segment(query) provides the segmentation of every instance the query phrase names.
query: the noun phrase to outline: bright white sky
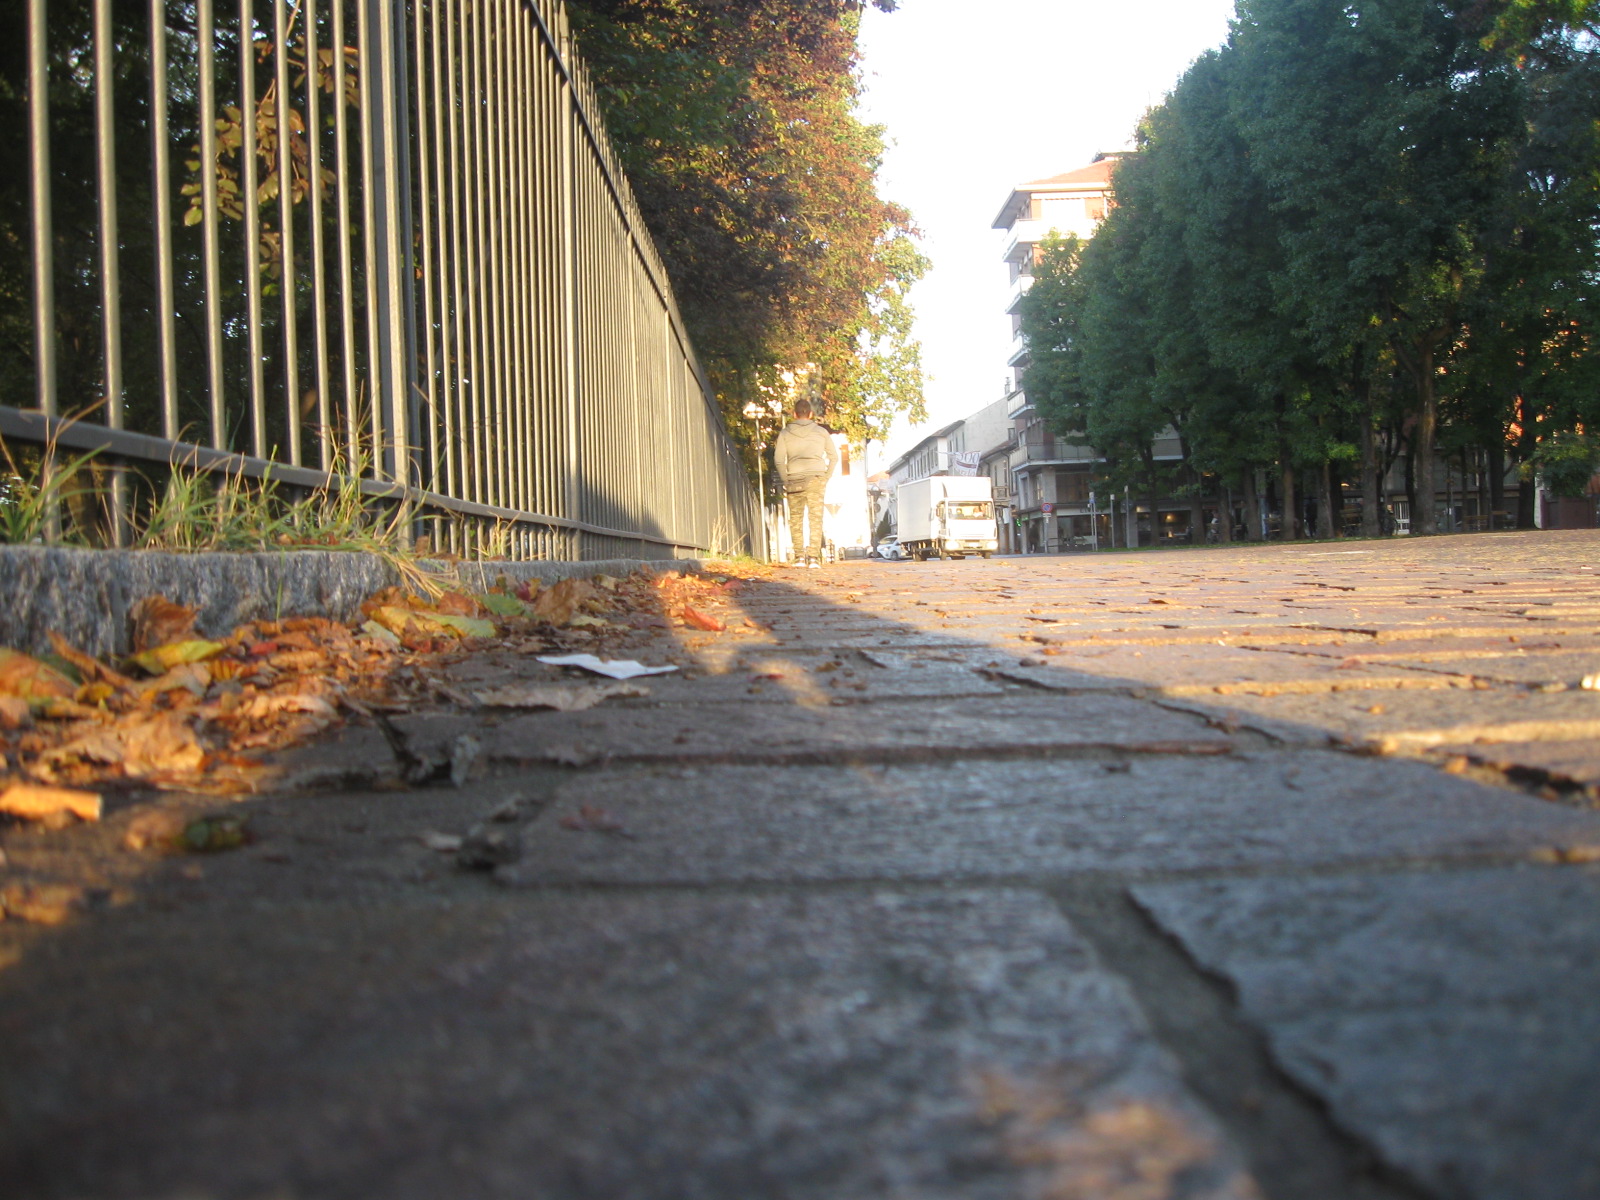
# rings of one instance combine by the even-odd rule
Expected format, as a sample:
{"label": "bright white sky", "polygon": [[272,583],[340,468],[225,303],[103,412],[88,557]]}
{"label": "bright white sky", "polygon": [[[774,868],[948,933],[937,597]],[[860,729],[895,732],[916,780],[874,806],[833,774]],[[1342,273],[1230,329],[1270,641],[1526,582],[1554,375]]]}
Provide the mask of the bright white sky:
{"label": "bright white sky", "polygon": [[861,33],[864,119],[887,127],[890,143],[880,193],[912,210],[934,268],[912,293],[927,380],[930,424],[914,432],[901,425],[882,460],[873,446],[874,470],[931,430],[977,410],[1002,395],[1011,336],[1005,309],[1010,289],[1001,255],[1004,235],[989,226],[1015,185],[1088,165],[1098,151],[1124,147],[1143,111],[1163,98],[1195,57],[1225,40],[1234,0],[995,0],[979,6],[968,0],[900,0],[900,9],[888,15],[868,6]]}

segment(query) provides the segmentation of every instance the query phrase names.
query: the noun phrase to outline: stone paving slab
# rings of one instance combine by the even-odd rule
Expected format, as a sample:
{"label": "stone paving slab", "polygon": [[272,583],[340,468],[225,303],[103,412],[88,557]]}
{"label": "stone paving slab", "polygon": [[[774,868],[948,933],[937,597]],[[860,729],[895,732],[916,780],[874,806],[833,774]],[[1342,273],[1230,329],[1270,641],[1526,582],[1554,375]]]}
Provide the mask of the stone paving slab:
{"label": "stone paving slab", "polygon": [[[707,648],[691,671],[639,679],[652,704],[764,701],[827,704],[836,698],[845,700],[1002,695],[1007,687],[982,673],[983,664],[998,661],[995,654],[953,655],[935,650],[848,649],[840,651],[741,646],[729,648]],[[469,660],[445,673],[449,682],[467,692],[518,682],[560,682],[581,684],[594,677],[553,667],[542,670],[525,664],[480,666]]]}
{"label": "stone paving slab", "polygon": [[1443,742],[1433,749],[1436,755],[1460,755],[1472,761],[1512,774],[1526,774],[1556,782],[1581,786],[1587,789],[1587,803],[1600,808],[1600,738],[1581,738],[1568,741],[1485,743],[1473,742]]}
{"label": "stone paving slab", "polygon": [[1586,651],[1525,651],[1496,655],[1479,655],[1449,659],[1396,657],[1386,661],[1393,666],[1440,673],[1450,673],[1527,686],[1555,685],[1577,688],[1585,677],[1600,674],[1600,649]]}
{"label": "stone paving slab", "polygon": [[1248,1017],[1265,1028],[1278,1061],[1305,1087],[1325,1099],[1338,1122],[1377,1147],[1387,1160],[1426,1182],[1438,1195],[1473,1200],[1579,1200],[1600,1196],[1600,949],[1600,873],[1591,868],[1527,868],[1313,879],[1274,878],[1137,885],[1139,901],[1201,964],[1231,980]]}
{"label": "stone paving slab", "polygon": [[1414,752],[1465,742],[1591,741],[1600,738],[1600,692],[1586,691],[1553,694],[1505,689],[1449,689],[1307,695],[1289,694],[1266,697],[1243,692],[1206,701],[1209,705],[1234,714],[1248,727],[1263,722],[1317,730],[1350,743],[1370,745],[1388,752]]}
{"label": "stone paving slab", "polygon": [[1454,633],[1449,636],[1420,639],[1393,639],[1353,645],[1337,644],[1304,647],[1296,651],[1309,656],[1347,657],[1358,662],[1377,664],[1395,661],[1413,661],[1444,666],[1481,657],[1498,657],[1510,654],[1537,655],[1550,652],[1592,653],[1600,659],[1600,639],[1589,635],[1546,635],[1531,630],[1515,636],[1483,636]]}
{"label": "stone paving slab", "polygon": [[[761,767],[665,768],[587,774],[559,787],[524,836],[525,857],[497,877],[513,885],[882,879],[1023,879],[1091,872],[1147,873],[1325,866],[1375,860],[1547,857],[1600,852],[1600,813],[1571,809],[1440,773],[1420,764],[1301,752],[1214,758],[1141,758],[1099,762],[956,763],[927,766],[810,769],[788,773],[777,786]],[[584,810],[602,812],[621,829],[585,830]]]}
{"label": "stone paving slab", "polygon": [[[280,910],[269,918],[242,908],[131,921],[38,965],[25,981],[0,974],[8,1068],[0,1078],[0,1172],[13,1199],[208,1196],[599,1199],[996,1200],[1033,1196],[1251,1200],[1258,1195],[1232,1146],[1184,1089],[1129,994],[1043,896],[1007,890],[912,895],[864,890],[822,895],[552,897],[463,901],[448,910],[408,904]],[[64,1043],[83,1049],[69,1064],[58,1057]]]}
{"label": "stone paving slab", "polygon": [[480,715],[400,718],[394,723],[420,747],[446,744],[464,732],[481,738],[486,759],[499,764],[554,762],[577,764],[608,760],[706,760],[828,763],[845,757],[935,759],[964,755],[1039,754],[1096,747],[1225,753],[1232,744],[1227,735],[1186,714],[1161,711],[1127,697],[1008,693],[1000,697],[854,703],[834,697],[821,707],[807,706],[803,694],[794,705],[717,704],[617,707],[565,713],[545,712],[509,717],[492,726]]}
{"label": "stone paving slab", "polygon": [[1237,691],[1252,690],[1252,685],[1277,685],[1272,692],[1295,690],[1319,691],[1452,686],[1449,680],[1436,675],[1404,669],[1393,663],[1345,665],[1341,658],[1296,654],[1273,649],[1252,650],[1212,644],[1104,648],[1083,647],[1064,650],[1047,657],[1048,667],[1031,669],[1026,677],[1042,686],[1051,686],[1052,671],[1087,673],[1121,681],[1126,686]]}

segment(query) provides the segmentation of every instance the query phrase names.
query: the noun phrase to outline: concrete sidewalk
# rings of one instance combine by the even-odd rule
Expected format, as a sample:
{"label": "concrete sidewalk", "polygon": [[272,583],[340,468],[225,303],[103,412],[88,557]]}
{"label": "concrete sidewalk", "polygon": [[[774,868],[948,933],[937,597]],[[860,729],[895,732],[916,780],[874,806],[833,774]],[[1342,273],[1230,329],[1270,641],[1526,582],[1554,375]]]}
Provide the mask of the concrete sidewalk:
{"label": "concrete sidewalk", "polygon": [[[108,906],[58,929],[0,922],[0,1193],[12,1198],[704,1198],[1150,1200],[1169,1198],[1579,1200],[1600,1196],[1600,697],[1581,684],[1600,669],[1600,534],[1571,533],[951,563],[854,563],[752,583],[737,598],[748,624],[659,645],[694,669],[648,680],[650,695],[577,712],[491,717],[443,708],[391,718],[412,754],[437,756],[473,737],[477,772],[463,788],[398,788],[388,738],[361,726],[296,756],[299,777],[346,784],[245,802],[257,841],[228,856],[156,860],[120,848],[135,811],[61,833],[4,832],[8,873],[98,881]],[[519,660],[462,664],[446,682],[461,687],[544,679],[555,669]],[[465,835],[475,870],[436,850]]]}

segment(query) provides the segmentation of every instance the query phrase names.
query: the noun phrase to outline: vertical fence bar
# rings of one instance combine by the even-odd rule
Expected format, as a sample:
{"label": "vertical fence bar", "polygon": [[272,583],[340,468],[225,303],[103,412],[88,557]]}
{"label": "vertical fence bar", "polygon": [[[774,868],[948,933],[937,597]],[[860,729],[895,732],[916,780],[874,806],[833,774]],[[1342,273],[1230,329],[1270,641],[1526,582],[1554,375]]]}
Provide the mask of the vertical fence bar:
{"label": "vertical fence bar", "polygon": [[[442,245],[437,246],[434,200],[435,165],[433,155],[437,134],[437,3],[426,6],[418,0],[414,12],[415,66],[417,77],[418,138],[417,143],[419,205],[417,215],[421,234],[423,306],[424,310],[426,390],[424,395],[427,467],[423,485],[437,491],[439,476],[440,438],[438,373],[440,361],[436,328],[440,328],[435,307],[435,281],[442,278]],[[428,33],[432,29],[431,51]]]}
{"label": "vertical fence bar", "polygon": [[[95,0],[93,22],[95,133],[99,214],[99,254],[105,419],[109,428],[122,429],[125,421],[121,316],[118,206],[117,201],[114,112],[115,48],[112,21],[112,0]],[[114,466],[111,472],[111,541],[121,547],[127,540],[127,490],[125,474],[122,468]]]}
{"label": "vertical fence bar", "polygon": [[176,333],[176,309],[172,243],[172,223],[166,10],[165,0],[150,0],[151,90],[151,130],[153,150],[152,200],[157,294],[162,427],[165,438],[176,440],[179,434]]}
{"label": "vertical fence bar", "polygon": [[[40,412],[51,419],[58,415],[56,337],[49,106],[49,75],[46,0],[29,0],[27,9],[30,190],[33,285],[32,292],[37,402]],[[44,453],[40,476],[41,489],[48,493],[52,490],[55,462],[48,446]],[[49,540],[59,538],[61,530],[59,509],[52,503],[46,512],[44,533]]]}
{"label": "vertical fence bar", "polygon": [[504,503],[503,437],[506,389],[506,364],[504,324],[501,200],[500,113],[497,101],[501,78],[500,59],[501,40],[498,27],[499,0],[483,0],[484,18],[482,23],[484,87],[480,97],[484,123],[483,162],[483,192],[486,202],[486,226],[488,237],[485,244],[483,285],[488,299],[489,360],[490,368],[486,382],[490,401],[486,500],[493,505]]}
{"label": "vertical fence bar", "polygon": [[[294,465],[302,464],[301,409],[297,316],[298,290],[295,263],[294,218],[294,169],[292,115],[294,111],[290,89],[289,56],[289,24],[285,0],[273,0],[276,140],[276,165],[278,189],[280,232],[279,253],[282,308],[283,373],[287,450],[289,462]],[[308,80],[313,79],[308,68]]]}
{"label": "vertical fence bar", "polygon": [[49,418],[57,415],[57,374],[50,138],[47,0],[28,0],[28,36],[30,148],[34,335],[36,371],[36,394],[40,411]]}
{"label": "vertical fence bar", "polygon": [[[386,125],[388,160],[394,164],[389,181],[389,278],[391,286],[388,308],[391,330],[390,367],[394,380],[392,399],[401,439],[397,447],[397,479],[410,487],[418,483],[416,458],[421,442],[422,407],[418,402],[416,263],[414,233],[417,218],[413,201],[411,75],[407,60],[406,19],[409,0],[395,0],[384,9],[388,27],[385,43],[389,55],[387,73],[390,121]],[[407,546],[415,531],[413,524],[406,523],[402,535]],[[424,0],[415,0],[419,15]],[[413,507],[408,500],[403,508],[409,513]]]}
{"label": "vertical fence bar", "polygon": [[210,443],[213,448],[222,449],[228,445],[223,370],[224,351],[220,259],[220,211],[217,181],[217,110],[215,53],[216,31],[213,0],[196,0],[196,31],[198,55],[198,80],[200,165],[205,336],[207,359],[207,392],[210,416]]}
{"label": "vertical fence bar", "polygon": [[359,106],[358,131],[361,171],[364,293],[365,297],[367,411],[365,420],[372,437],[372,471],[375,478],[388,478],[387,437],[385,427],[385,398],[382,388],[383,341],[380,326],[379,256],[377,178],[381,165],[376,161],[381,90],[381,74],[374,6],[384,5],[388,0],[357,0],[357,47]]}
{"label": "vertical fence bar", "polygon": [[446,8],[445,33],[445,58],[449,80],[448,107],[443,124],[447,136],[449,169],[445,171],[449,211],[450,276],[451,290],[449,324],[453,354],[453,394],[446,410],[447,432],[447,459],[446,488],[451,496],[465,496],[467,478],[465,448],[467,429],[467,366],[469,350],[466,340],[466,309],[463,296],[464,212],[462,141],[457,115],[463,87],[457,33],[461,21],[460,0],[439,0]]}
{"label": "vertical fence bar", "polygon": [[487,449],[490,385],[488,377],[490,371],[485,296],[486,286],[487,229],[485,223],[485,202],[482,171],[485,152],[481,98],[484,90],[482,40],[484,0],[465,0],[468,24],[464,34],[470,69],[467,82],[468,172],[471,249],[469,280],[472,311],[472,465],[469,498],[484,503],[489,501]]}
{"label": "vertical fence bar", "polygon": [[252,451],[257,457],[267,457],[268,449],[265,421],[265,390],[260,271],[261,231],[257,153],[257,104],[255,67],[254,0],[240,0],[239,19],[241,144],[240,149],[242,203],[244,216],[244,259],[249,385],[249,412]]}
{"label": "vertical fence bar", "polygon": [[508,23],[507,122],[508,197],[513,235],[510,270],[515,318],[514,351],[516,362],[513,417],[508,455],[510,507],[528,509],[526,458],[530,432],[531,364],[528,330],[531,313],[528,292],[529,277],[526,258],[530,232],[527,216],[528,162],[525,151],[526,119],[526,60],[528,23],[519,5],[511,4]]}
{"label": "vertical fence bar", "polygon": [[[581,418],[579,399],[577,268],[576,181],[573,165],[576,118],[570,80],[563,79],[559,87],[561,231],[562,261],[562,352],[565,362],[563,385],[566,428],[566,450],[564,467],[565,513],[573,518],[580,519],[578,422]],[[581,557],[581,533],[568,532],[563,556],[570,558]]]}
{"label": "vertical fence bar", "polygon": [[[336,107],[335,138],[340,284],[340,347],[343,384],[345,456],[353,473],[364,457],[358,412],[360,404],[357,380],[357,335],[354,311],[354,267],[351,221],[352,200],[350,186],[350,172],[347,34],[345,23],[345,0],[330,0],[332,17],[334,101]],[[357,59],[357,94],[364,100],[364,90],[361,82],[366,70],[365,63]]]}
{"label": "vertical fence bar", "polygon": [[[327,288],[323,199],[323,169],[320,49],[318,35],[318,17],[315,0],[302,0],[301,10],[306,48],[307,80],[306,103],[306,134],[308,147],[312,313],[316,379],[316,414],[320,464],[325,471],[334,467],[334,453],[331,429],[329,358],[330,348],[327,317]],[[334,112],[340,112],[343,97],[336,94]],[[334,46],[335,53],[342,58],[342,47]]]}

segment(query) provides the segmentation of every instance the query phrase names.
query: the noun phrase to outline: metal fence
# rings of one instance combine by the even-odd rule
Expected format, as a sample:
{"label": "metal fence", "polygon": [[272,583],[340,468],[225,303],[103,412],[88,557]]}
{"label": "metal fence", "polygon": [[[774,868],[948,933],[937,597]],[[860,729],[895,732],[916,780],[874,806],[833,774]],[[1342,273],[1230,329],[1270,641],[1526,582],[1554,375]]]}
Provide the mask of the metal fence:
{"label": "metal fence", "polygon": [[683,331],[664,271],[600,125],[558,0],[248,0],[223,9],[211,0],[26,0],[26,27],[0,31],[0,69],[0,145],[14,165],[0,180],[0,436],[104,452],[114,493],[113,540],[126,540],[129,509],[147,475],[177,462],[310,488],[355,473],[368,493],[405,506],[439,547],[472,554],[492,542],[519,557],[585,558],[759,549],[758,504]]}

